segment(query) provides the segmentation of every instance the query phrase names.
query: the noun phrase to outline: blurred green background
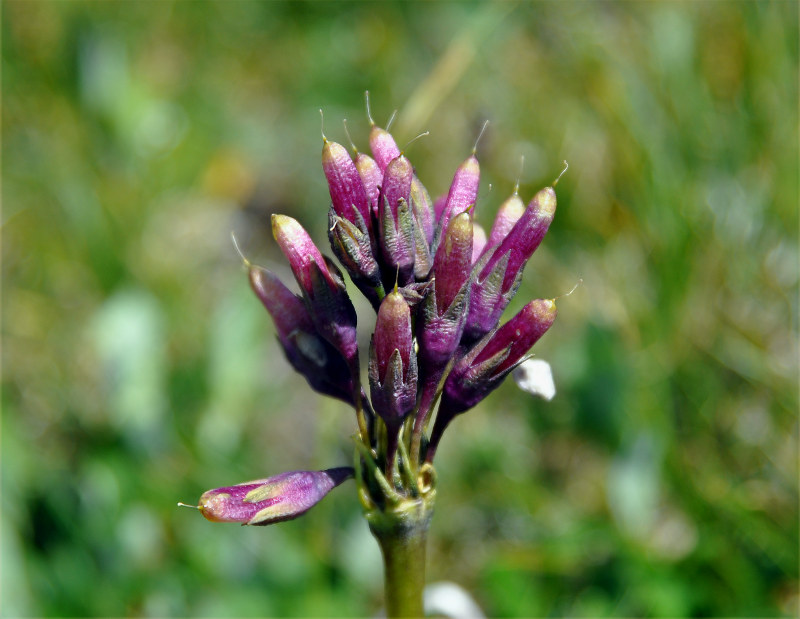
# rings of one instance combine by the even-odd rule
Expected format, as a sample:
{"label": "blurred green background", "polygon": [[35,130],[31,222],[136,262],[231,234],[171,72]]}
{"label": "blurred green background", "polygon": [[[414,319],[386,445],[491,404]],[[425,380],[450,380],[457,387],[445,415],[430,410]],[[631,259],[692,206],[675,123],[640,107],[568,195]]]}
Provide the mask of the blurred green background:
{"label": "blurred green background", "polygon": [[[380,125],[399,108],[393,131],[401,144],[429,129],[407,152],[433,195],[446,191],[455,168],[468,154],[484,118],[492,122],[478,149],[483,175],[477,219],[489,227],[495,207],[511,192],[525,155],[520,191],[525,200],[571,164],[558,186],[559,211],[510,312],[534,296],[551,297],[583,285],[559,302],[560,318],[535,351],[553,365],[559,395],[548,404],[507,385],[449,429],[438,456],[439,496],[429,547],[429,581],[452,580],[466,588],[490,616],[794,616],[798,606],[797,298],[798,290],[798,8],[797,2],[607,2],[461,3],[53,2],[8,0],[2,4],[2,362],[2,612],[4,616],[370,616],[380,608],[382,583],[379,557],[349,482],[302,519],[266,529],[213,524],[174,503],[194,500],[206,489],[289,470],[348,464],[355,418],[343,405],[317,397],[288,369],[229,239],[233,230],[250,259],[288,275],[268,228],[269,214],[280,211],[300,219],[323,245],[329,196],[321,171],[318,107],[324,108],[326,135],[345,143],[340,120],[347,117],[354,140],[366,151],[365,89]],[[365,336],[371,313],[362,306]]]}

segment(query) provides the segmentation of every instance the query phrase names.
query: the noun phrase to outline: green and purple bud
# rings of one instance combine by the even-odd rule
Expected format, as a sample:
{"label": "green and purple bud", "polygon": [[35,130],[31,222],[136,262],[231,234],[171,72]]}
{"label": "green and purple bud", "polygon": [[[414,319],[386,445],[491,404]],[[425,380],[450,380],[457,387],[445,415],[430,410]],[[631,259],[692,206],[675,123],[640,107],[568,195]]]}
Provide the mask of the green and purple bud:
{"label": "green and purple bud", "polygon": [[486,336],[455,364],[445,383],[441,404],[431,436],[431,441],[427,457],[428,461],[432,460],[444,429],[455,416],[475,406],[502,383],[505,378],[521,362],[528,351],[552,325],[558,313],[553,299],[539,299],[531,302],[503,326]]}
{"label": "green and purple bud", "polygon": [[232,522],[241,524],[262,526],[296,518],[302,515],[318,503],[335,487],[354,475],[354,469],[350,467],[340,467],[321,471],[301,471],[287,472],[265,479],[209,490],[200,497],[198,507],[204,517],[213,522]]}
{"label": "green and purple bud", "polygon": [[287,259],[303,294],[306,306],[318,333],[334,346],[344,357],[353,373],[358,370],[358,350],[356,326],[356,312],[348,295],[341,275],[333,263],[324,258],[308,234],[296,220],[284,215],[272,215],[273,235]]}
{"label": "green and purple bud", "polygon": [[522,272],[527,261],[537,248],[548,230],[556,209],[556,196],[551,186],[542,190],[535,195],[522,215],[499,245],[494,250],[488,249],[476,265],[477,276],[472,283],[469,310],[464,333],[465,343],[474,342],[493,329],[498,324],[501,314],[515,294],[521,280]]}
{"label": "green and purple bud", "polygon": [[417,390],[417,366],[412,329],[410,307],[399,292],[393,291],[385,297],[379,308],[376,325],[370,348],[369,375],[372,404],[375,411],[392,431],[396,431],[407,414],[414,408]]}
{"label": "green and purple bud", "polygon": [[372,228],[372,219],[367,192],[361,176],[356,166],[345,147],[335,142],[331,142],[323,137],[322,166],[328,183],[333,209],[338,216],[347,220],[356,226],[367,235]]}
{"label": "green and purple bud", "polygon": [[249,266],[249,278],[251,287],[271,316],[276,328],[278,340],[290,365],[307,380],[312,389],[320,393],[340,399],[353,405],[353,391],[351,373],[342,355],[329,343],[318,334],[304,302],[287,288],[276,275],[266,269],[255,266]]}
{"label": "green and purple bud", "polygon": [[[385,168],[379,201],[379,241],[381,246],[383,260],[387,268],[384,277],[394,279],[395,273],[401,286],[411,283],[414,277],[414,265],[416,257],[416,241],[414,216],[410,202],[411,187],[414,176],[413,168],[407,158],[401,154],[390,162]],[[388,287],[392,283],[387,280],[383,284]]]}
{"label": "green and purple bud", "polygon": [[420,355],[426,367],[440,368],[448,362],[457,348],[463,332],[469,295],[469,278],[471,269],[473,226],[469,213],[464,212],[452,219],[440,244],[434,260],[434,277],[432,289],[425,300],[422,307],[420,331],[418,335],[420,346]]}
{"label": "green and purple bud", "polygon": [[330,245],[336,257],[349,273],[354,283],[367,298],[373,306],[377,310],[384,292],[379,265],[373,254],[371,237],[349,221],[338,216],[332,208],[329,212],[329,222],[328,233]]}

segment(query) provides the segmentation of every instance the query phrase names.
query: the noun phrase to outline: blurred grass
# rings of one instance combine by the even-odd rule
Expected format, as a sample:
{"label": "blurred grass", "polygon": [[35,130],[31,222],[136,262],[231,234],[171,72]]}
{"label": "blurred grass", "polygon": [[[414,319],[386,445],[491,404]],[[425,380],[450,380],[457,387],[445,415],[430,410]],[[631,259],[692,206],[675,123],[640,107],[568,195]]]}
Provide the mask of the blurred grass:
{"label": "blurred grass", "polygon": [[571,164],[558,186],[558,217],[530,266],[514,308],[533,296],[562,295],[581,277],[584,284],[559,302],[561,316],[536,353],[553,364],[559,394],[551,404],[533,401],[509,384],[452,427],[438,458],[440,493],[430,543],[429,580],[454,580],[469,589],[490,616],[795,616],[798,605],[797,300],[798,268],[798,6],[795,2],[465,3],[54,2],[10,0],[2,4],[3,172],[2,614],[6,616],[367,616],[381,601],[380,560],[348,485],[302,519],[261,530],[215,525],[173,506],[212,487],[296,468],[327,467],[348,462],[353,419],[341,405],[316,398],[288,369],[276,346],[268,319],[250,292],[228,235],[234,229],[249,258],[286,273],[267,226],[269,214],[282,211],[300,219],[322,244],[328,198],[320,170],[317,108],[324,107],[328,136],[344,142],[338,119],[347,117],[356,142],[365,148],[364,89],[372,92],[373,114],[381,124],[397,106],[399,143],[428,128],[432,134],[408,150],[430,192],[443,193],[486,117],[492,122],[479,147],[484,179],[476,216],[486,226],[519,174],[525,199]]}

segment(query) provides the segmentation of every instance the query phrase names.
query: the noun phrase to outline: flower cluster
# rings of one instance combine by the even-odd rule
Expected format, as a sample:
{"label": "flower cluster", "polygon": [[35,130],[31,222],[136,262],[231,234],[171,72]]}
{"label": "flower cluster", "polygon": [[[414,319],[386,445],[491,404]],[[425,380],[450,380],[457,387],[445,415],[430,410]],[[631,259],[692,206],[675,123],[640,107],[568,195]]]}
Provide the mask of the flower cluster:
{"label": "flower cluster", "polygon": [[[332,251],[355,285],[378,313],[368,352],[368,394],[362,386],[355,311],[339,268],[323,254],[299,222],[285,215],[272,215],[272,233],[290,265],[301,294],[297,296],[270,271],[248,263],[251,286],[275,322],[278,340],[290,364],[317,392],[340,399],[355,408],[358,425],[356,466],[316,472],[296,472],[208,492],[201,498],[201,510],[210,520],[262,524],[298,517],[349,476],[357,475],[361,500],[368,511],[391,501],[421,494],[432,477],[432,462],[442,434],[453,418],[478,404],[523,361],[530,347],[550,328],[557,314],[554,300],[534,299],[501,327],[500,317],[519,287],[524,266],[541,242],[553,219],[557,201],[553,187],[540,190],[526,206],[516,190],[500,207],[488,236],[475,220],[481,167],[474,151],[457,169],[447,194],[434,201],[390,133],[372,123],[369,139],[371,157],[353,148],[353,152],[323,136],[322,167],[330,191],[329,242]],[[429,429],[437,403],[435,420]]]}

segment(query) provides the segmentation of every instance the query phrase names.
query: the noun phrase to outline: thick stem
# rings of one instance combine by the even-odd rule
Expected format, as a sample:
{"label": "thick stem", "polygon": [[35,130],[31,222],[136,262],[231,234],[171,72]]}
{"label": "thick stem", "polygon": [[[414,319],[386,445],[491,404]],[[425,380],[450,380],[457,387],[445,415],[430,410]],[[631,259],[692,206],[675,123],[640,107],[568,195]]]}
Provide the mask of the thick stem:
{"label": "thick stem", "polygon": [[427,533],[433,510],[433,495],[413,500],[405,500],[398,505],[384,511],[373,511],[368,516],[371,530],[380,545],[384,561],[386,615],[389,619],[397,617],[424,617],[423,600],[423,591],[425,583],[425,562]]}

